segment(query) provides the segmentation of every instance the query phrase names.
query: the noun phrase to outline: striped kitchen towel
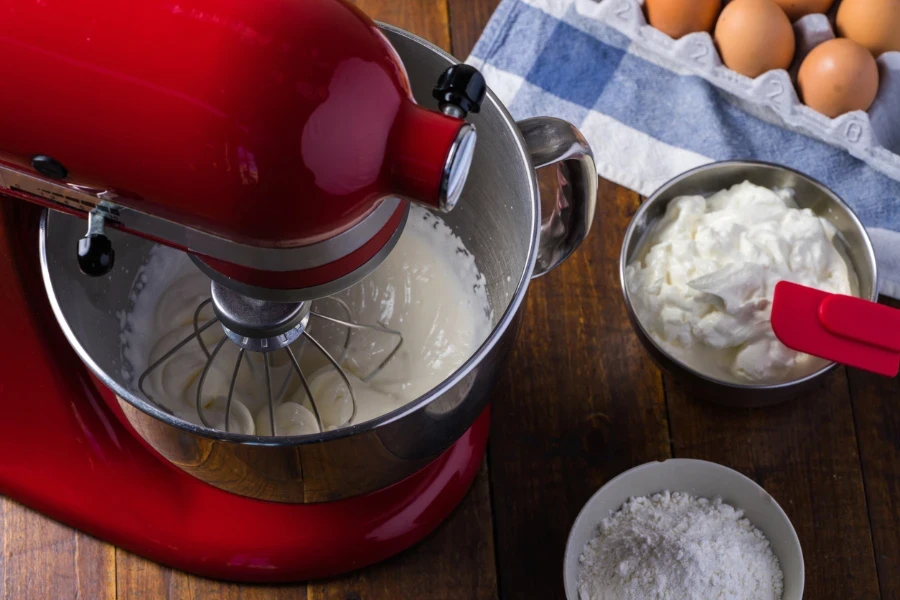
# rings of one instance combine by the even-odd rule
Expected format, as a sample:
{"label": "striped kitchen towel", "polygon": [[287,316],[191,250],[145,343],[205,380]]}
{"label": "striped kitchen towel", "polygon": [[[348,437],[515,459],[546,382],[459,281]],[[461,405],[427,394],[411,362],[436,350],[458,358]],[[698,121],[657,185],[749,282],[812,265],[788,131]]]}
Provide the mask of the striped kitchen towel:
{"label": "striped kitchen towel", "polygon": [[822,181],[850,204],[868,229],[878,256],[882,293],[900,299],[900,184],[839,148],[764,121],[743,111],[703,78],[674,71],[635,46],[625,35],[605,24],[598,16],[599,4],[591,0],[502,0],[467,61],[482,71],[489,85],[517,120],[542,114],[564,118],[579,127],[592,146],[601,176],[647,196],[671,177],[691,168],[714,161],[732,159],[755,159],[787,165]]}

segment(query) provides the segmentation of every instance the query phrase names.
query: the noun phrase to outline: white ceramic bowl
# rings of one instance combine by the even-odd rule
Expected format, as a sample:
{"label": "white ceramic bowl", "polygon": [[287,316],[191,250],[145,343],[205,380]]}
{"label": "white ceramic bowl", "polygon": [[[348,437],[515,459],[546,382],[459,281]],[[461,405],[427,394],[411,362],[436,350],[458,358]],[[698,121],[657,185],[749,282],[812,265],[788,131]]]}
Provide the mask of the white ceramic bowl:
{"label": "white ceramic bowl", "polygon": [[800,543],[791,522],[778,504],[764,489],[748,478],[734,470],[712,462],[688,459],[672,459],[662,462],[652,462],[631,469],[611,480],[592,496],[578,515],[569,535],[564,558],[564,581],[567,600],[578,600],[577,578],[579,569],[579,557],[586,543],[593,537],[600,522],[618,509],[631,497],[646,496],[667,490],[689,493],[696,496],[711,498],[720,497],[727,503],[744,511],[746,517],[767,536],[780,563],[784,576],[784,588],[782,600],[801,600],[805,581],[804,563]]}

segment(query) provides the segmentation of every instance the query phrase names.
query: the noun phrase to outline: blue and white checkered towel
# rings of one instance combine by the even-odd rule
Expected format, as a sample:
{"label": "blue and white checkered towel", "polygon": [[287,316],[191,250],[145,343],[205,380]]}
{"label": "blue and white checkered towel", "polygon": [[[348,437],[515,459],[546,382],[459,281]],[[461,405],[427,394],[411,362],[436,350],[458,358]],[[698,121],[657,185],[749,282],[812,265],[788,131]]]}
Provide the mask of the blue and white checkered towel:
{"label": "blue and white checkered towel", "polygon": [[788,165],[821,181],[850,203],[868,229],[878,256],[882,293],[900,299],[900,184],[836,147],[766,122],[743,111],[705,80],[696,76],[675,72],[652,60],[625,36],[593,16],[598,5],[592,0],[502,0],[467,62],[482,70],[490,86],[517,120],[542,114],[564,118],[579,127],[593,148],[601,176],[647,195],[672,177],[688,169],[714,161],[732,159],[755,159]]}

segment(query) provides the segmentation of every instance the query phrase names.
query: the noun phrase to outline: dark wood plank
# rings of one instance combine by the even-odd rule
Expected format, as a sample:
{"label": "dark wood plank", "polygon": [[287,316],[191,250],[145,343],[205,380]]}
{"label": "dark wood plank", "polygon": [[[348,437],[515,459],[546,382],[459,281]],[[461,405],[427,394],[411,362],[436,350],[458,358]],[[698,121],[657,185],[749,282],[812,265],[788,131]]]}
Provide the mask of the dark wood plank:
{"label": "dark wood plank", "polygon": [[523,330],[494,401],[494,422],[489,452],[501,598],[560,598],[563,551],[568,531],[583,503],[607,480],[629,468],[648,461],[668,458],[669,447],[662,378],[641,348],[629,326],[619,286],[618,255],[625,228],[640,202],[638,195],[601,180],[596,221],[590,237],[565,265],[532,285],[524,309]]}
{"label": "dark wood plank", "polygon": [[665,378],[675,457],[705,459],[729,466],[752,478],[769,492],[788,514],[800,538],[806,566],[806,598],[872,599],[880,597],[846,372],[839,368],[828,376],[821,389],[806,396],[778,406],[758,409],[738,409],[716,406],[690,397],[670,379]]}
{"label": "dark wood plank", "polygon": [[[900,378],[887,378],[850,369],[849,379],[870,519],[877,567],[883,599],[900,599]],[[887,299],[884,303],[895,308],[900,308],[900,302]]]}
{"label": "dark wood plank", "polygon": [[118,600],[307,600],[306,584],[287,586],[261,586],[236,584],[209,580],[170,569],[120,549],[117,549],[117,574]]}
{"label": "dark wood plank", "polygon": [[451,48],[448,10],[446,0],[349,0],[372,18],[385,23],[399,27],[423,38],[447,51]]}
{"label": "dark wood plank", "polygon": [[452,54],[461,60],[465,59],[471,51],[500,0],[448,0],[451,41],[451,48]]}
{"label": "dark wood plank", "polygon": [[114,600],[116,592],[115,571],[115,551],[112,546],[58,523],[6,498],[0,497],[0,597],[12,600],[54,600],[81,599]]}

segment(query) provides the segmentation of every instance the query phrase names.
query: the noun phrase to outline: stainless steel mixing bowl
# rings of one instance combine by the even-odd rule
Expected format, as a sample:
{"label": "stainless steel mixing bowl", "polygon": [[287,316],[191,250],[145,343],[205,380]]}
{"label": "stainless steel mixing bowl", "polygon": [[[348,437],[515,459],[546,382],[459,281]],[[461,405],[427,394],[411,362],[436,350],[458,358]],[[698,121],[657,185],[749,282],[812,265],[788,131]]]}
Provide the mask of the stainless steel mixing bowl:
{"label": "stainless steel mixing bowl", "polygon": [[665,351],[646,331],[635,313],[625,278],[625,267],[644,252],[652,226],[665,212],[668,201],[686,195],[709,195],[745,181],[768,188],[789,188],[795,190],[795,201],[802,208],[808,208],[834,225],[840,234],[839,247],[854,269],[858,279],[858,296],[870,300],[877,299],[877,270],[874,251],[864,227],[846,203],[824,185],[794,170],[773,164],[747,161],[730,161],[709,164],[684,173],[665,184],[641,205],[626,231],[620,258],[620,277],[629,319],[642,344],[659,366],[695,395],[717,403],[735,406],[764,406],[785,401],[816,386],[835,364],[831,363],[814,373],[796,380],[778,384],[764,385],[737,384],[712,378],[692,369]]}
{"label": "stainless steel mixing bowl", "polygon": [[[145,400],[124,375],[120,345],[120,315],[127,310],[132,282],[153,244],[135,237],[109,232],[117,252],[115,269],[107,277],[92,279],[80,274],[75,255],[76,242],[85,232],[85,222],[57,213],[46,214],[41,233],[42,264],[47,291],[60,326],[83,361],[116,395],[128,422],[153,448],[181,469],[219,488],[250,497],[283,502],[304,503],[334,500],[370,492],[401,480],[429,463],[463,434],[484,409],[504,359],[515,338],[520,307],[530,279],[551,270],[565,259],[587,235],[594,213],[597,177],[589,146],[573,126],[557,119],[535,118],[516,124],[491,92],[479,113],[471,118],[479,133],[472,170],[459,205],[444,218],[473,254],[486,282],[494,317],[494,330],[475,355],[437,388],[400,409],[371,421],[323,434],[289,437],[260,437],[214,431],[178,419]],[[436,47],[399,29],[381,26],[406,66],[418,102],[434,106],[431,90],[442,71],[456,60]],[[535,168],[559,162],[561,184],[554,211],[542,221]]]}

